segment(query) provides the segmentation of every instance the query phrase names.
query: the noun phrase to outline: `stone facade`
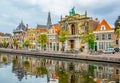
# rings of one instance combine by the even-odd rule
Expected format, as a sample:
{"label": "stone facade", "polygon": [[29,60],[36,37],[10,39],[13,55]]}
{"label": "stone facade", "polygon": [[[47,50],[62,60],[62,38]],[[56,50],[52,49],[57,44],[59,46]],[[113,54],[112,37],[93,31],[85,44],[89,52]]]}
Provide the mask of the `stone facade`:
{"label": "stone facade", "polygon": [[[65,51],[68,50],[75,50],[79,51],[81,47],[82,48],[83,48],[86,53],[88,50],[88,45],[87,44],[83,44],[82,42],[82,38],[81,40],[80,36],[85,33],[88,29],[88,28],[92,28],[94,27],[91,27],[95,25],[92,25],[92,21],[90,25],[90,23],[91,19],[93,22],[94,23],[99,23],[95,21],[97,20],[93,20],[90,18],[91,17],[87,17],[87,13],[86,11],[84,15],[76,14],[72,16],[67,16],[66,14],[65,18],[61,18],[60,22],[59,23],[61,28],[60,31],[64,30],[68,31],[68,39],[65,43]],[[61,48],[61,45],[60,46]]]}

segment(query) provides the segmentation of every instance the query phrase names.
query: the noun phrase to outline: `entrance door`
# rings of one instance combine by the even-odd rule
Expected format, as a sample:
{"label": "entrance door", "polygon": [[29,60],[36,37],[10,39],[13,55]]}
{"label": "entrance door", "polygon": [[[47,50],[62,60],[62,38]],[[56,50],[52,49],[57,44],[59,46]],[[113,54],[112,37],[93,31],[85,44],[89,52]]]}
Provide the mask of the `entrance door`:
{"label": "entrance door", "polygon": [[74,50],[74,40],[70,40],[70,50]]}

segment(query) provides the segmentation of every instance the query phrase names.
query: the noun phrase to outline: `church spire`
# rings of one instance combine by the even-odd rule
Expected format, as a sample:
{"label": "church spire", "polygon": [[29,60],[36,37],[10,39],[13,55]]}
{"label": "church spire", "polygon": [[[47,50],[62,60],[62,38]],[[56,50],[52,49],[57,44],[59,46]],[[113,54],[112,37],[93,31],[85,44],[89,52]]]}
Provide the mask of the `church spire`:
{"label": "church spire", "polygon": [[87,11],[85,11],[85,17],[87,17]]}
{"label": "church spire", "polygon": [[51,23],[52,25],[51,20],[51,16],[49,11],[48,13],[47,24],[48,28],[50,28]]}

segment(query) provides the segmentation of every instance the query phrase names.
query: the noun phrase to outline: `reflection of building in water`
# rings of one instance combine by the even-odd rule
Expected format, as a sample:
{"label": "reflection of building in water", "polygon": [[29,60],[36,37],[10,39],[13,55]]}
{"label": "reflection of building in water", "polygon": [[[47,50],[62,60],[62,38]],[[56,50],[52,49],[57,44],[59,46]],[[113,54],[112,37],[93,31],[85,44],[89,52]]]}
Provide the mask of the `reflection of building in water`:
{"label": "reflection of building in water", "polygon": [[[3,65],[3,57],[6,57],[6,63],[9,63],[11,61],[13,62],[12,67],[13,68],[12,71],[17,76],[20,81],[24,78],[27,79],[27,77],[29,74],[32,78],[32,76],[36,76],[36,78],[40,77],[44,77],[47,81],[49,83],[53,82],[54,83],[56,81],[58,83],[58,81],[60,77],[58,73],[59,71],[63,71],[66,72],[67,75],[65,76],[68,76],[68,80],[67,78],[68,83],[88,83],[87,81],[91,81],[90,83],[93,83],[93,79],[97,81],[97,83],[109,83],[111,81],[116,81],[116,83],[119,83],[120,73],[119,75],[120,71],[119,64],[118,65],[116,64],[104,63],[81,61],[74,62],[76,61],[72,60],[74,61],[68,60],[69,61],[55,59],[57,60],[52,59],[48,59],[37,57],[32,57],[25,55],[27,56],[15,56],[17,55],[11,56],[3,54],[1,54],[0,57],[0,67],[2,63]],[[43,75],[39,74],[37,69],[42,67],[46,69],[47,69],[48,73]],[[29,65],[27,69],[23,63],[26,61],[28,61],[28,62]]]}
{"label": "reflection of building in water", "polygon": [[119,72],[120,74],[120,68],[119,68],[116,66],[107,66],[97,65],[95,70],[94,75],[96,79],[99,83],[103,81],[107,82],[112,81],[117,81],[115,82],[120,83],[118,82],[119,80],[119,76],[120,78]]}

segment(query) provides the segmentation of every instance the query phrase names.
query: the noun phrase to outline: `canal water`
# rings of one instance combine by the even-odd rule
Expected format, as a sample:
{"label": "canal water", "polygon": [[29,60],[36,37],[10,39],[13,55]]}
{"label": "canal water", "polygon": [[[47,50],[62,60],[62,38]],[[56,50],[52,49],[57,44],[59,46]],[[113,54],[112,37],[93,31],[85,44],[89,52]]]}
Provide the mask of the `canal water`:
{"label": "canal water", "polygon": [[109,63],[95,62],[85,61],[75,60],[63,59],[59,59],[47,57],[32,56],[28,55],[8,54],[0,54],[0,83],[119,83],[120,75],[120,64],[114,63]]}

